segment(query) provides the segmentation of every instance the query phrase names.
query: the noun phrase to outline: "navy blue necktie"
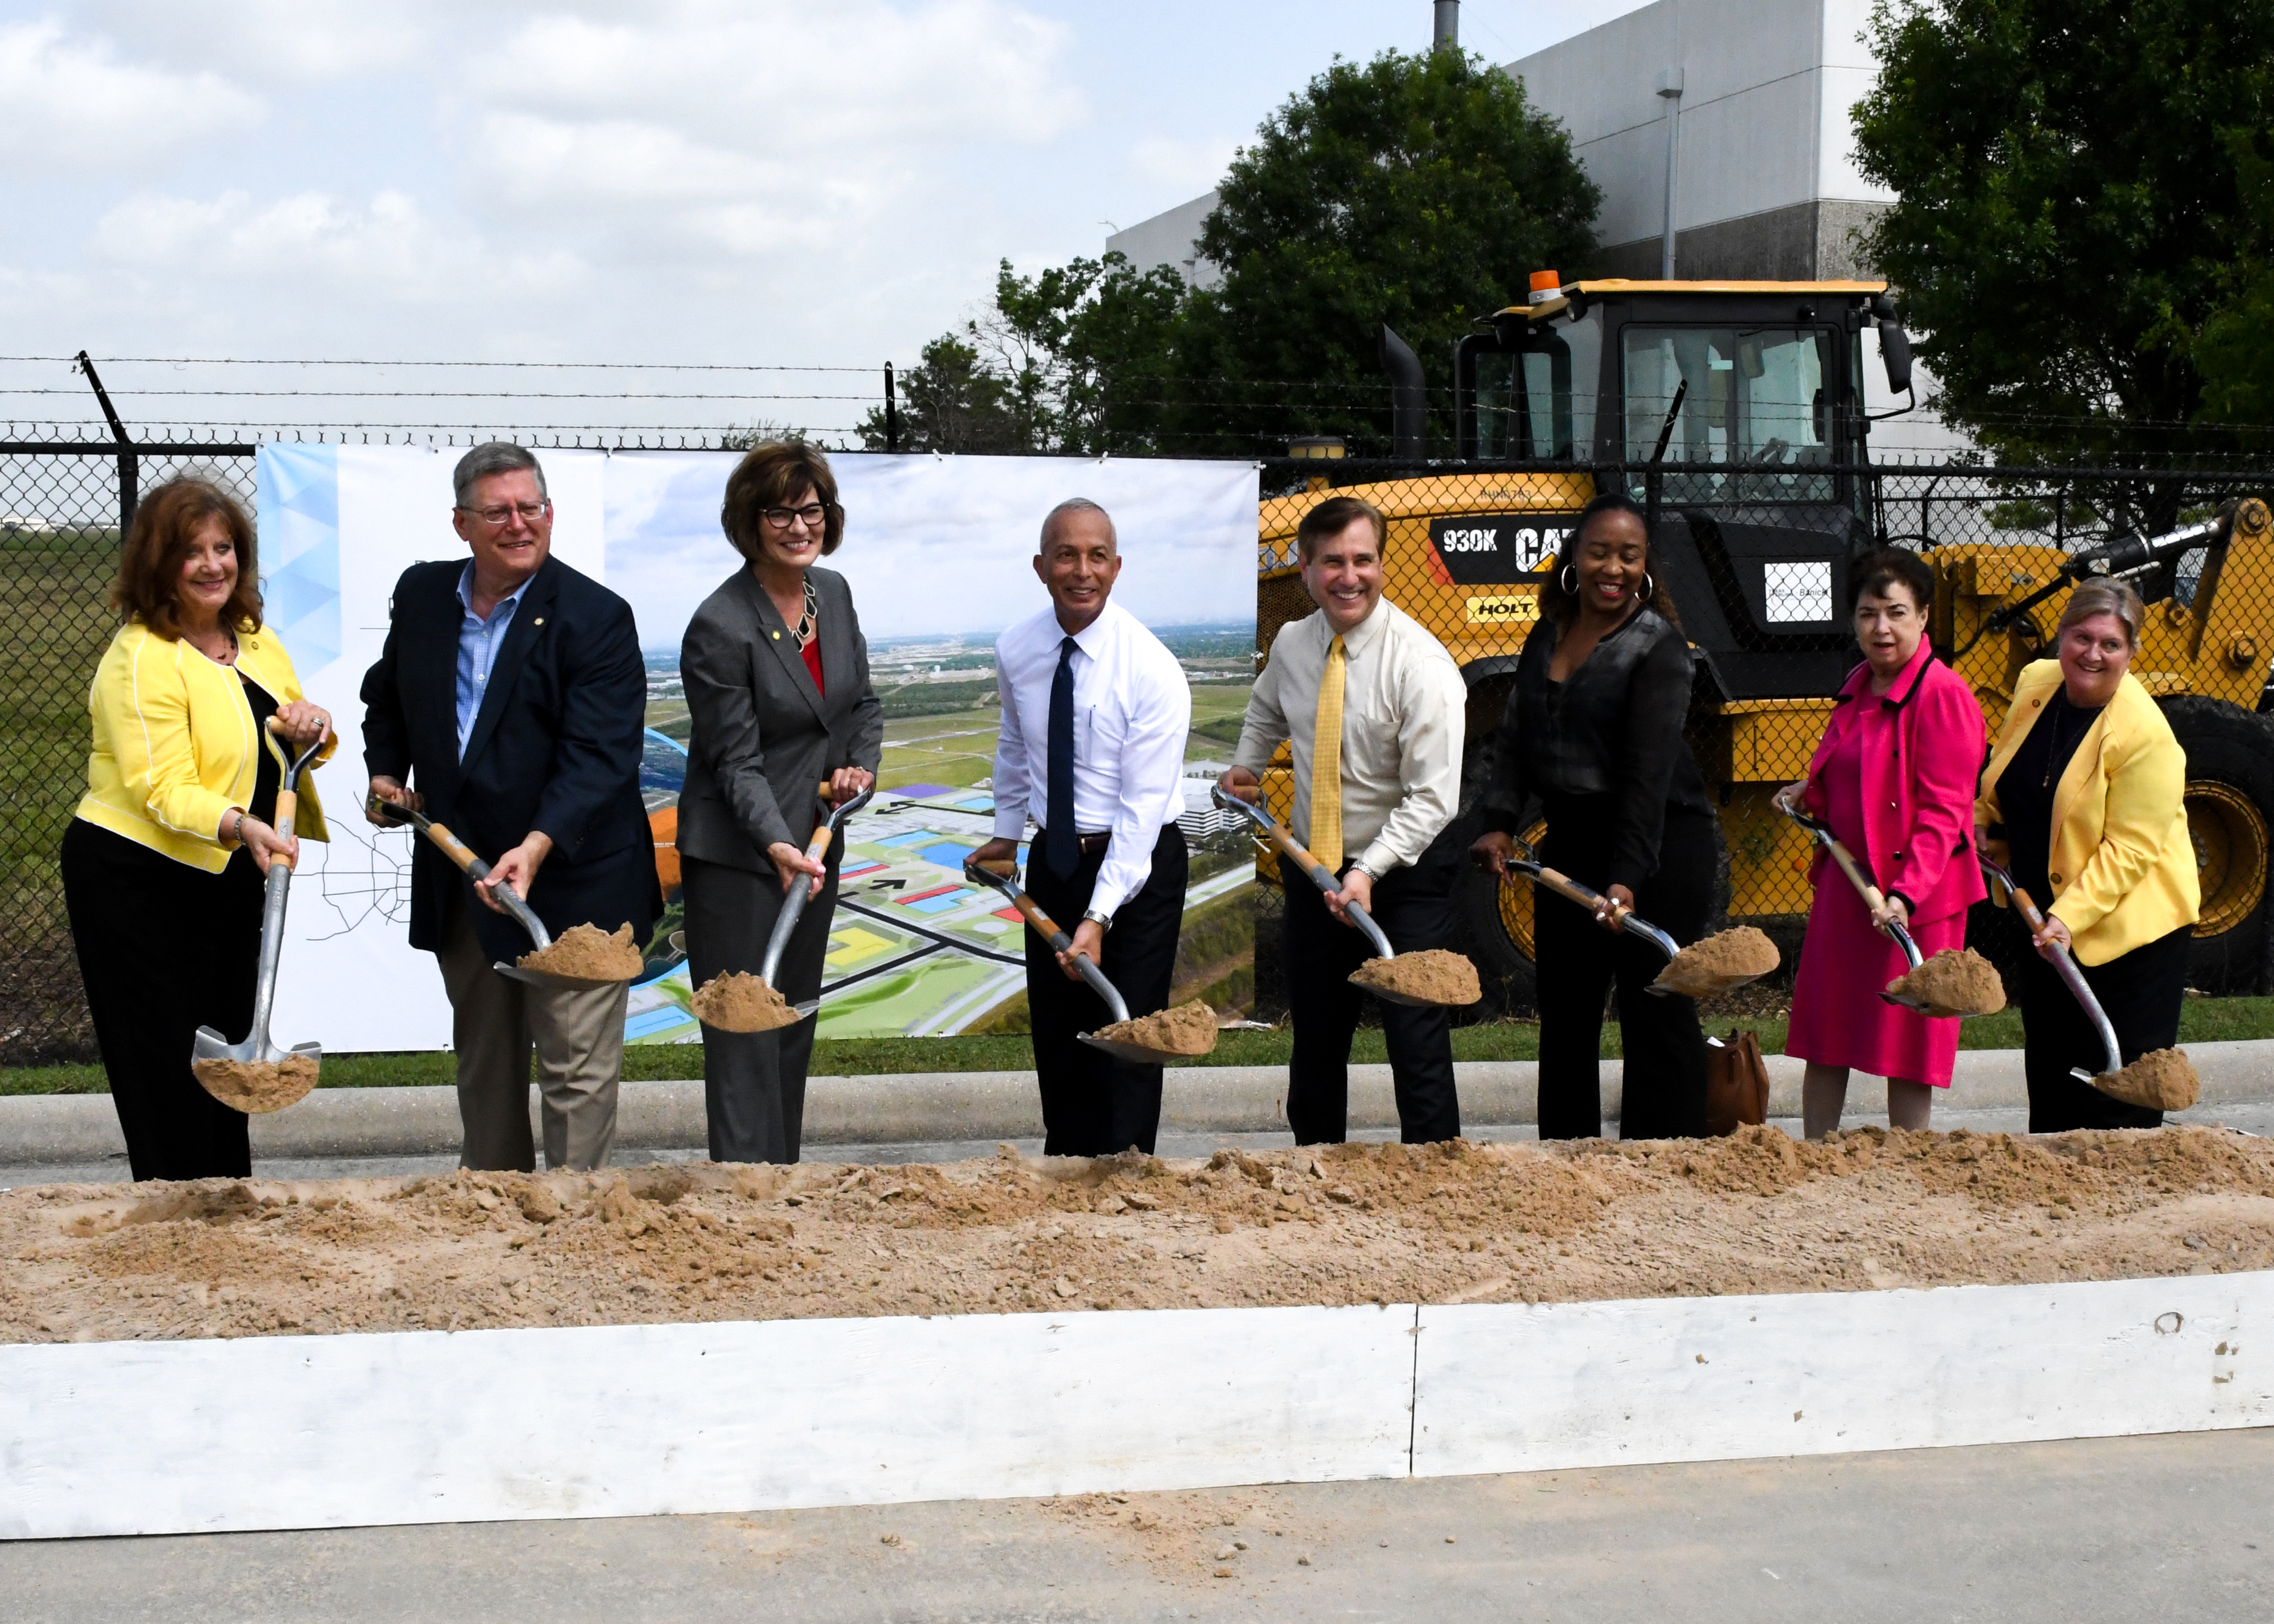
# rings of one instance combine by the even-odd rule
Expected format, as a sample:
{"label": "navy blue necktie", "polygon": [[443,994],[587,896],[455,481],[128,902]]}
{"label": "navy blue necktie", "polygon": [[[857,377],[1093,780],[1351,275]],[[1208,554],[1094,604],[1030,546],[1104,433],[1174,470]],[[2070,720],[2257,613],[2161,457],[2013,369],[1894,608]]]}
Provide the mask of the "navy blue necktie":
{"label": "navy blue necktie", "polygon": [[1050,871],[1061,877],[1071,876],[1079,863],[1079,837],[1074,809],[1074,688],[1072,661],[1078,646],[1073,637],[1064,637],[1050,695],[1047,755],[1046,858]]}

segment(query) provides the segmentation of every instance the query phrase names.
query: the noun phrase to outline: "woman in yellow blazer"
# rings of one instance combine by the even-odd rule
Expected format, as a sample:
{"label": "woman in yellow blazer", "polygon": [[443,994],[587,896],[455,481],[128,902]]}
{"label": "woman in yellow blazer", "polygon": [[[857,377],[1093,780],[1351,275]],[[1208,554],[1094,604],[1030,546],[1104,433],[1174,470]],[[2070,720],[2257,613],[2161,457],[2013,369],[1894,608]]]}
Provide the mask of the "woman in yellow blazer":
{"label": "woman in yellow blazer", "polygon": [[2072,1065],[2097,1072],[2106,1062],[2097,1034],[2047,962],[2054,944],[2068,945],[2116,1032],[2124,1063],[2175,1043],[2199,902],[2196,864],[2182,803],[2186,757],[2161,710],[2127,667],[2137,647],[2142,606],[2136,593],[2121,581],[2090,580],[2074,590],[2057,633],[2057,658],[2025,666],[1987,769],[1976,814],[1993,857],[2003,844],[2015,880],[2047,914],[2037,958],[2026,960],[2021,976],[2030,1132],[2162,1125],[2162,1113],[2113,1100],[2069,1074]]}
{"label": "woman in yellow blazer", "polygon": [[[252,1025],[266,870],[277,854],[297,859],[297,840],[280,838],[271,823],[282,773],[260,737],[272,717],[296,752],[323,738],[323,760],[333,748],[328,713],[305,700],[282,643],[262,627],[253,530],[238,504],[211,482],[184,477],[154,490],[138,508],[111,597],[124,620],[102,659],[89,693],[93,733],[88,789],[62,843],[61,867],[75,947],[101,1053],[136,1180],[249,1175],[248,1118],[207,1095],[190,1070],[195,1029],[207,1024],[241,1041]],[[312,782],[304,779],[294,823],[300,836],[327,838]]]}

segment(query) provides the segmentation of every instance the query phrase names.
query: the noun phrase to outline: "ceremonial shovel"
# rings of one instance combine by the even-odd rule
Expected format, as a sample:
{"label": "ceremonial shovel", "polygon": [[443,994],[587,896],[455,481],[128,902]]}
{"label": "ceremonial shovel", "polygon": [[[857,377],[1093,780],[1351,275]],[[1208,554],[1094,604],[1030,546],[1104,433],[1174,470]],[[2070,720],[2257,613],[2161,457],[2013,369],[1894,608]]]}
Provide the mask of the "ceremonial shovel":
{"label": "ceremonial shovel", "polygon": [[[313,1042],[297,1045],[289,1052],[275,1046],[269,1032],[293,862],[281,853],[272,858],[267,876],[253,1020],[247,1039],[239,1044],[230,1045],[221,1032],[201,1026],[194,1035],[192,1064],[218,1061],[275,1066],[296,1056],[320,1064],[320,1044]],[[322,734],[295,759],[286,759],[273,716],[262,739],[282,770],[273,825],[279,837],[288,840],[293,836],[298,780],[328,735]]]}
{"label": "ceremonial shovel", "polygon": [[[1890,917],[1880,922],[1886,905],[1885,896],[1863,872],[1856,859],[1834,835],[1828,823],[1795,808],[1785,808],[1786,815],[1808,831],[1825,850],[1857,891],[1873,916],[1875,926],[1895,942],[1906,958],[1909,970],[1919,969],[1924,959],[1908,929]],[[1889,1004],[1930,1016],[1941,1013],[1924,1001],[1882,989],[1879,996]]]}
{"label": "ceremonial shovel", "polygon": [[[967,880],[999,891],[1056,952],[1070,952],[1073,939],[1050,919],[1012,876],[985,867],[967,859],[962,868]],[[1131,1019],[1125,998],[1098,966],[1086,954],[1073,953],[1071,960],[1078,974],[1105,1004],[1115,1026]],[[1135,1043],[1078,1033],[1078,1041],[1121,1059],[1139,1064],[1154,1064],[1190,1057],[1172,1051],[1149,1049]]]}
{"label": "ceremonial shovel", "polygon": [[[1542,864],[1529,843],[1510,838],[1524,856],[1511,855],[1504,861],[1510,871],[1528,876],[1533,882],[1597,914],[1608,908],[1612,925],[1645,941],[1662,953],[1671,967],[1683,951],[1669,935],[1644,920],[1637,912]],[[1663,996],[1683,990],[1679,986],[1668,983],[1658,979],[1644,989],[1649,994]]]}
{"label": "ceremonial shovel", "polygon": [[[1295,861],[1324,895],[1334,896],[1343,889],[1335,874],[1296,839],[1291,831],[1261,808],[1226,792],[1220,783],[1211,788],[1214,805],[1244,817]],[[1344,913],[1367,939],[1380,959],[1387,960],[1398,957],[1387,937],[1361,905],[1354,901],[1344,904]],[[1448,1007],[1439,1002],[1378,985],[1367,984],[1365,989],[1385,1002],[1416,1007]]]}
{"label": "ceremonial shovel", "polygon": [[[413,826],[438,847],[474,882],[487,878],[491,867],[445,826],[412,809],[373,794],[365,805],[374,814],[395,823]],[[566,976],[495,960],[491,967],[498,974],[538,988],[579,990],[622,984],[617,981]],[[491,892],[531,937],[535,950],[540,951],[553,946],[553,938],[543,922],[509,885],[500,882]]]}
{"label": "ceremonial shovel", "polygon": [[[762,960],[759,979],[779,993],[776,982],[779,963],[812,889],[809,876],[800,876],[804,882],[790,886]],[[847,801],[832,808],[814,831],[805,852],[809,860],[820,861],[845,819],[873,798],[873,784]],[[789,1006],[800,1020],[816,1013],[819,1001],[817,997]],[[826,804],[830,800],[831,784],[825,780],[819,785],[818,798]]]}
{"label": "ceremonial shovel", "polygon": [[[2082,1067],[2070,1067],[2070,1074],[2090,1085],[2112,1077],[2122,1069],[2119,1041],[2108,1017],[2084,980],[2067,947],[2055,944],[2051,959],[2052,967],[2094,1026],[2103,1045],[2107,1064],[2097,1078]],[[2035,937],[2044,930],[2046,920],[2025,891],[2019,888],[2009,870],[1977,853],[1982,872],[2003,886]]]}

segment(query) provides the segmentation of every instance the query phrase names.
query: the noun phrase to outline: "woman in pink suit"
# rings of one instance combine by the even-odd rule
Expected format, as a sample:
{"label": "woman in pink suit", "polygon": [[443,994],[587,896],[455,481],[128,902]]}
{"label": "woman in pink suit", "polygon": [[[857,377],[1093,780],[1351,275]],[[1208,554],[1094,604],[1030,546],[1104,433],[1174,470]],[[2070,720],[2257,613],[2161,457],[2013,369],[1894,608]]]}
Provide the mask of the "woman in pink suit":
{"label": "woman in pink suit", "polygon": [[1890,1124],[1921,1131],[1930,1125],[1932,1089],[1949,1086],[1959,1034],[1956,1019],[1929,1019],[1885,1002],[1879,995],[1908,965],[1883,927],[1889,919],[1909,929],[1922,956],[1963,945],[1968,907],[1987,893],[1975,854],[1972,808],[1987,735],[1982,714],[1966,680],[1932,658],[1924,620],[1934,594],[1932,571],[1916,553],[1882,548],[1855,560],[1849,575],[1854,623],[1865,658],[1845,682],[1805,778],[1779,792],[1779,801],[1803,808],[1826,822],[1885,894],[1885,915],[1877,918],[1820,850],[1811,875],[1816,887],[1795,989],[1785,1053],[1807,1061],[1803,1091],[1805,1134],[1814,1139],[1839,1127],[1851,1069],[1886,1078]]}

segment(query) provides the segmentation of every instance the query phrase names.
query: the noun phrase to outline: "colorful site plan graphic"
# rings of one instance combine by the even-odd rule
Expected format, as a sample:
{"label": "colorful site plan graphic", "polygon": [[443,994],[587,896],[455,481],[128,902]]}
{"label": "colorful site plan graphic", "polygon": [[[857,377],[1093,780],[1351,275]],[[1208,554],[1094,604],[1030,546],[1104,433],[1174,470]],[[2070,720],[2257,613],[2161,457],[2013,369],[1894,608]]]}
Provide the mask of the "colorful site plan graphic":
{"label": "colorful site plan graphic", "polygon": [[[945,1035],[981,1028],[1023,1030],[1025,924],[1000,892],[965,882],[964,859],[993,835],[995,801],[990,776],[999,721],[990,637],[883,640],[871,645],[872,676],[886,703],[885,747],[878,793],[850,823],[825,967],[818,1032],[820,1038]],[[1252,626],[1189,628],[1166,635],[1193,683],[1195,727],[1187,748],[1185,829],[1193,860],[1185,925],[1197,952],[1182,993],[1245,1004],[1237,961],[1252,962],[1253,853],[1240,833],[1209,807],[1206,790],[1229,756],[1247,695]],[[626,1041],[637,1043],[698,1042],[701,1028],[688,1009],[693,990],[681,945],[661,951],[679,926],[676,801],[684,771],[687,717],[674,651],[650,651],[647,742],[642,786],[657,840],[667,913],[650,956],[651,975],[631,989]]]}

